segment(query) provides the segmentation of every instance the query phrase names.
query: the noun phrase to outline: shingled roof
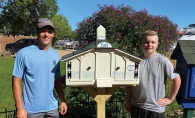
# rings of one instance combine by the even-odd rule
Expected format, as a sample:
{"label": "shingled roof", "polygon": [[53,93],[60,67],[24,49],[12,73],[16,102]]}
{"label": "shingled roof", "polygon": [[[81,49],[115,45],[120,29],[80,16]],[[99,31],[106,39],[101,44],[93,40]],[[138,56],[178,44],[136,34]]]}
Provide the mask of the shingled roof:
{"label": "shingled roof", "polygon": [[171,56],[171,59],[177,59],[178,54],[181,53],[182,53],[185,60],[186,60],[187,64],[195,64],[195,40],[179,40],[177,45]]}
{"label": "shingled roof", "polygon": [[[61,60],[63,61],[68,59],[73,58],[76,56],[89,52],[93,50],[100,49],[110,49],[108,50],[113,51],[121,53],[128,55],[129,55],[131,56],[133,61],[136,62],[138,61],[136,60],[142,60],[141,58],[130,54],[127,52],[121,50],[117,48],[117,47],[105,40],[97,40],[89,44],[83,48],[79,50],[73,52],[69,54],[62,56]],[[107,47],[99,47],[98,45],[103,42],[104,44],[105,42],[109,44],[109,46]]]}

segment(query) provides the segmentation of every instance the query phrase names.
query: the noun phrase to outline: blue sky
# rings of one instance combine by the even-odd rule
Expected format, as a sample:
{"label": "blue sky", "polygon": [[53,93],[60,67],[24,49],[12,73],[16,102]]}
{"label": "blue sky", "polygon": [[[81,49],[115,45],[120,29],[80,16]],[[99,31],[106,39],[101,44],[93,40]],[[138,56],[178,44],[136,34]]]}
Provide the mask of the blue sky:
{"label": "blue sky", "polygon": [[92,16],[93,13],[100,10],[99,9],[98,4],[102,5],[111,5],[118,6],[122,4],[131,6],[131,7],[137,11],[143,10],[145,8],[148,12],[149,14],[154,15],[159,15],[168,17],[172,22],[176,24],[180,27],[186,27],[190,24],[195,24],[195,12],[194,14],[195,8],[195,0],[146,0],[57,0],[59,9],[58,13],[61,14],[66,17],[69,23],[69,24],[72,28],[72,30],[74,30],[78,27],[76,26],[78,22],[82,22],[83,19],[87,17]]}

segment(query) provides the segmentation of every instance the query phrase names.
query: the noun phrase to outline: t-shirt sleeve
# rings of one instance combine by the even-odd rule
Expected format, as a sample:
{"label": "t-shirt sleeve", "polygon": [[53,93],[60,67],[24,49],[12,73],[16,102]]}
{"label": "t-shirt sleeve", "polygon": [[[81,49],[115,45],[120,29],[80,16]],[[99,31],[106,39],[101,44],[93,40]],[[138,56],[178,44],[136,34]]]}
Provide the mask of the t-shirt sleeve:
{"label": "t-shirt sleeve", "polygon": [[15,59],[13,70],[12,75],[18,78],[22,79],[24,72],[25,64],[25,60],[23,55],[19,52],[18,52]]}
{"label": "t-shirt sleeve", "polygon": [[177,77],[178,76],[179,76],[178,72],[176,70],[173,65],[169,60],[170,59],[166,58],[165,67],[165,72],[167,77],[172,80],[173,79]]}

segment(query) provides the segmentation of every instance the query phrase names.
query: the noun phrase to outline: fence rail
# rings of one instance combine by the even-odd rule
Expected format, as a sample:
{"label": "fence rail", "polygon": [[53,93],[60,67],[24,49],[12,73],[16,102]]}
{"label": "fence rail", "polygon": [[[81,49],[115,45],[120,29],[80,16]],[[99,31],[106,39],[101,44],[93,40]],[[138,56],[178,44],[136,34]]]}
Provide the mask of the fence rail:
{"label": "fence rail", "polygon": [[7,110],[7,109],[6,107],[4,112],[0,112],[0,117],[5,116],[2,118],[16,118],[16,110]]}
{"label": "fence rail", "polygon": [[[86,101],[83,101],[82,97],[84,96],[78,96],[81,97],[76,100],[70,102],[66,104],[68,104],[68,112],[64,115],[60,115],[60,118],[96,118],[96,102],[90,99],[89,96],[86,99]],[[126,112],[125,108],[122,103],[118,100],[110,100],[106,102],[106,118],[128,118],[130,117],[128,112]],[[10,110],[8,111],[5,107],[5,111],[4,112],[0,112],[0,117],[3,116],[5,116],[2,118],[16,118],[16,110]]]}
{"label": "fence rail", "polygon": [[[91,99],[90,98],[89,96],[83,100],[83,96],[79,96],[78,98],[66,104],[68,104],[68,112],[64,115],[60,115],[60,117],[58,118],[96,118],[96,102]],[[119,101],[121,100],[114,99],[110,99],[110,100],[106,102],[106,115],[105,113],[106,118],[130,118],[130,113],[125,110],[124,102]],[[3,118],[16,118],[16,110],[7,110],[6,107],[4,112],[0,112],[0,118],[3,116]],[[183,118],[182,114],[179,115],[175,113],[176,114],[166,114],[166,117],[164,118]]]}

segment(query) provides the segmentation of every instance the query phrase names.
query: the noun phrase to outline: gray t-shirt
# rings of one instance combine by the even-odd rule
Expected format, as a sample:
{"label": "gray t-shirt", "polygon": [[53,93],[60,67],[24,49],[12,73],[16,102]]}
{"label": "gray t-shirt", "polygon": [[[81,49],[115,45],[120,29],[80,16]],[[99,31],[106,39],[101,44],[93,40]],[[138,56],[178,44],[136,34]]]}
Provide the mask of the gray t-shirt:
{"label": "gray t-shirt", "polygon": [[140,80],[139,85],[133,86],[132,89],[131,104],[137,107],[151,111],[155,111],[156,112],[161,113],[165,111],[165,107],[161,107],[157,102],[160,98],[164,98],[165,96],[166,78],[173,79],[178,76],[179,76],[176,72],[172,64],[167,57],[164,56],[158,53],[155,54],[155,55],[150,58],[146,58],[141,61],[140,66],[140,74],[139,78]]}

